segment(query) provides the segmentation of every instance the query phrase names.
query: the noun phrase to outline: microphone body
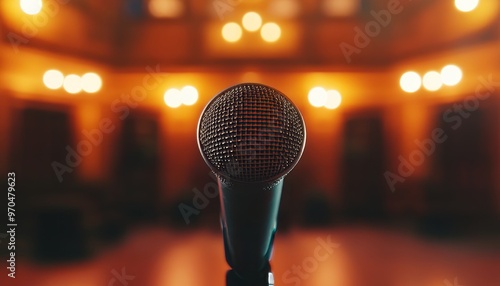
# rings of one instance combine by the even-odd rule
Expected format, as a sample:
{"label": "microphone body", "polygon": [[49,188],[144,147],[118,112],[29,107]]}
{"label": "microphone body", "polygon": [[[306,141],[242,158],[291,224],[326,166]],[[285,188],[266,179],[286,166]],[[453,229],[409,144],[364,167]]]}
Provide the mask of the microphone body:
{"label": "microphone body", "polygon": [[223,231],[226,259],[229,265],[238,273],[243,276],[253,276],[257,273],[264,273],[269,262],[272,252],[272,248],[277,225],[277,218],[283,184],[283,178],[272,184],[267,184],[255,183],[251,184],[233,183],[227,183],[219,179],[219,191],[221,203],[221,224]]}
{"label": "microphone body", "polygon": [[216,95],[207,105],[203,111],[198,126],[198,143],[202,157],[217,177],[221,204],[221,224],[224,241],[226,260],[237,274],[243,277],[256,277],[256,275],[267,273],[277,226],[277,218],[284,178],[299,161],[305,146],[305,124],[299,111],[287,97],[275,89],[264,85],[252,83],[244,83],[229,88]]}

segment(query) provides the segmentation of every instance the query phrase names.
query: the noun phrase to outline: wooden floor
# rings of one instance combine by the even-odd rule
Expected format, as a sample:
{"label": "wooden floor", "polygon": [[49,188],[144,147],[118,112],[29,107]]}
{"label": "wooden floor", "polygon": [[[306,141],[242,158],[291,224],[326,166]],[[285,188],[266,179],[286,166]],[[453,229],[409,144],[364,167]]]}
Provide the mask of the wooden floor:
{"label": "wooden floor", "polygon": [[[286,233],[278,233],[272,260],[275,285],[347,286],[500,286],[500,247],[487,247],[479,243],[471,243],[429,240],[401,233],[363,227],[347,227],[330,230],[292,230]],[[86,261],[55,266],[42,266],[22,260],[17,263],[17,279],[0,279],[1,285],[26,286],[171,286],[225,286],[225,274],[228,268],[224,259],[221,236],[218,232],[203,231],[175,232],[159,229],[143,229],[131,234],[120,244],[106,250]]]}

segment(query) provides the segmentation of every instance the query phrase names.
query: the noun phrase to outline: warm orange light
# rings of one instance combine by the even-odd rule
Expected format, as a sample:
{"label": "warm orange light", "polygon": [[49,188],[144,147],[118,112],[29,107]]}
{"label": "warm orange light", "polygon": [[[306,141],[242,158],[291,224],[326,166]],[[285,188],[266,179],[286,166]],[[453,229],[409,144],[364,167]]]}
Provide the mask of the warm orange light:
{"label": "warm orange light", "polygon": [[244,29],[250,32],[254,32],[258,30],[261,27],[262,23],[262,19],[260,15],[258,13],[254,12],[248,12],[243,16],[242,20],[242,24]]}
{"label": "warm orange light", "polygon": [[309,91],[308,96],[309,101],[312,106],[317,107],[323,107],[327,101],[327,94],[326,90],[322,87],[314,87]]}
{"label": "warm orange light", "polygon": [[435,91],[439,90],[442,86],[441,74],[436,71],[429,71],[424,75],[423,80],[423,87],[429,91]]}
{"label": "warm orange light", "polygon": [[413,93],[419,90],[422,84],[422,82],[421,78],[419,74],[413,71],[408,71],[403,74],[400,79],[400,86],[402,90],[408,93]]}
{"label": "warm orange light", "polygon": [[52,69],[46,71],[43,76],[43,81],[46,87],[53,90],[61,88],[63,85],[64,79],[64,75],[58,70]]}
{"label": "warm orange light", "polygon": [[329,16],[336,17],[342,17],[355,15],[358,11],[360,7],[360,0],[348,0],[350,1],[342,0],[324,0],[322,7],[325,14]]}
{"label": "warm orange light", "polygon": [[326,101],[324,105],[327,109],[335,109],[339,107],[341,103],[342,99],[340,92],[339,92],[336,90],[328,90],[326,93]]}
{"label": "warm orange light", "polygon": [[20,3],[21,10],[25,13],[29,15],[35,15],[39,13],[42,9],[42,0],[21,0]]}
{"label": "warm orange light", "polygon": [[479,0],[455,0],[455,6],[459,11],[464,12],[468,12],[472,11],[478,6],[479,2]]}
{"label": "warm orange light", "polygon": [[457,84],[461,81],[462,77],[463,76],[462,71],[458,66],[454,65],[446,65],[441,71],[441,79],[444,85],[451,86],[453,86]]}
{"label": "warm orange light", "polygon": [[264,24],[261,29],[261,36],[265,42],[276,42],[281,36],[281,29],[279,25],[275,23],[271,22]]}
{"label": "warm orange light", "polygon": [[167,90],[164,95],[164,101],[166,104],[168,106],[172,108],[177,108],[182,105],[183,100],[182,96],[182,92],[179,90],[174,88],[170,88],[172,89]]}
{"label": "warm orange light", "polygon": [[179,0],[150,0],[148,4],[148,9],[150,13],[153,17],[160,18],[172,18],[179,17],[184,11],[184,4]]}
{"label": "warm orange light", "polygon": [[236,42],[241,39],[242,33],[242,29],[239,24],[232,22],[225,24],[222,29],[222,35],[224,39],[228,42]]}
{"label": "warm orange light", "polygon": [[198,98],[198,92],[196,88],[192,86],[188,85],[189,86],[185,86],[181,89],[182,97],[182,104],[189,106],[195,104]]}
{"label": "warm orange light", "polygon": [[68,74],[64,79],[63,86],[67,93],[74,94],[81,92],[82,88],[82,84],[81,77],[77,75],[73,74]]}
{"label": "warm orange light", "polygon": [[90,93],[94,93],[100,90],[102,86],[102,81],[99,75],[95,73],[90,72],[85,74],[84,74],[81,79],[82,79],[82,87],[85,92]]}

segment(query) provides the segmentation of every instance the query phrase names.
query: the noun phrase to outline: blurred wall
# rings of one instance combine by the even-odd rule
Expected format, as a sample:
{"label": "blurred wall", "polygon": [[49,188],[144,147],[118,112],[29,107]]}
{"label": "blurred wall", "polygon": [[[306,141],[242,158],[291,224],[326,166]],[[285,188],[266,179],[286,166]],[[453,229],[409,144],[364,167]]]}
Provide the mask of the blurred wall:
{"label": "blurred wall", "polygon": [[[301,177],[301,172],[306,172],[310,187],[324,190],[334,203],[340,199],[340,175],[343,125],[347,117],[377,109],[382,116],[388,170],[397,170],[399,162],[398,155],[407,156],[415,147],[413,140],[428,138],[436,123],[434,119],[439,105],[463,101],[466,96],[473,95],[483,82],[480,78],[500,78],[498,42],[492,42],[484,45],[405,60],[387,68],[344,72],[336,71],[284,68],[269,70],[234,68],[228,70],[197,67],[180,69],[153,63],[131,70],[106,67],[94,62],[37,50],[24,50],[22,54],[11,53],[9,45],[2,45],[2,67],[0,77],[2,89],[0,130],[3,139],[0,146],[2,170],[7,170],[12,130],[18,127],[18,122],[13,120],[15,111],[30,106],[44,108],[50,104],[68,106],[71,113],[73,146],[86,138],[82,132],[98,128],[101,120],[109,118],[115,127],[112,132],[105,134],[101,145],[96,146],[75,170],[78,178],[84,181],[106,183],[115,178],[112,173],[123,118],[138,111],[152,112],[159,115],[161,167],[161,195],[165,202],[175,197],[181,192],[200,186],[201,181],[192,181],[195,172],[208,171],[200,157],[196,142],[196,126],[199,115],[210,98],[227,86],[245,81],[261,82],[277,88],[289,96],[297,105],[305,117],[308,135],[306,151],[302,160],[291,176]],[[398,85],[400,75],[409,68],[422,71],[439,68],[449,63],[456,63],[464,70],[464,78],[459,86],[447,88],[436,93],[422,92],[415,94],[402,93]],[[71,73],[97,72],[103,77],[103,89],[96,94],[81,94],[71,95],[61,91],[50,90],[43,86],[42,75],[48,68],[56,68]],[[315,84],[339,90],[343,97],[342,105],[336,110],[317,109],[307,103],[307,93]],[[167,88],[175,87],[179,88],[187,84],[195,85],[201,96],[194,106],[175,109],[167,107],[163,101],[163,94]],[[429,166],[434,158],[430,157],[415,172],[410,179],[415,181],[422,180],[429,176]],[[480,110],[490,105],[497,106],[497,86],[491,85],[494,95],[479,106]],[[141,86],[147,88],[147,93],[136,98],[129,96]],[[497,211],[500,204],[500,193],[496,192]],[[418,200],[412,200],[411,205],[419,205]],[[494,154],[496,159],[495,169],[498,165],[498,154]],[[298,197],[305,195],[297,192]]]}

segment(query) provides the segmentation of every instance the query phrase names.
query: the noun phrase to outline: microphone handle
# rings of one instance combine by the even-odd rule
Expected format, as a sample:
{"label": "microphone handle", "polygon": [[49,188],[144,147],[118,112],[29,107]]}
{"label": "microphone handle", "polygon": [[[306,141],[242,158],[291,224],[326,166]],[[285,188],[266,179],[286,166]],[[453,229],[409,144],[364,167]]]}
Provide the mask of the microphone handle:
{"label": "microphone handle", "polygon": [[277,181],[271,184],[253,183],[226,182],[218,179],[219,190],[221,205],[221,223],[223,234],[226,260],[233,270],[243,277],[248,276],[255,276],[264,271],[268,271],[270,257],[272,253],[273,243],[277,225],[277,218],[283,184],[283,177]]}

